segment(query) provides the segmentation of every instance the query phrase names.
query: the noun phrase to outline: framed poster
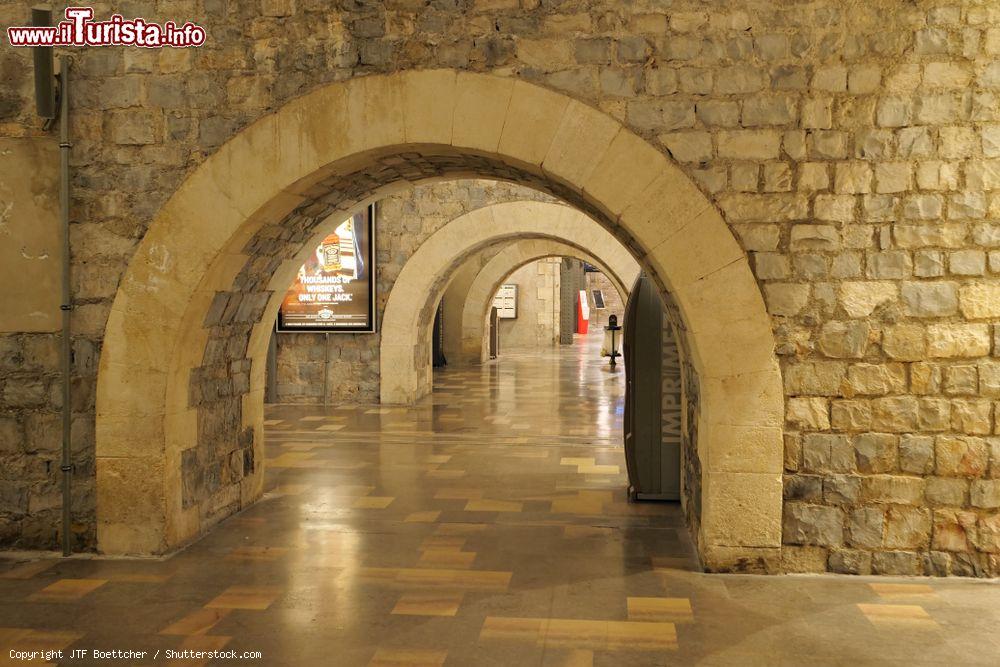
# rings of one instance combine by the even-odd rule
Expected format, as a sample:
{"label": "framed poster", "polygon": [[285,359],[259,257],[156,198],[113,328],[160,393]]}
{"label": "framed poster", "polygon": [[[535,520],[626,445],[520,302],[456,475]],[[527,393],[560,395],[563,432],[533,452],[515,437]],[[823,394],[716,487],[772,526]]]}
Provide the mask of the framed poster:
{"label": "framed poster", "polygon": [[503,284],[498,290],[493,299],[493,306],[497,308],[498,312],[498,317],[502,319],[515,319],[517,316],[517,284]]}
{"label": "framed poster", "polygon": [[300,268],[295,281],[286,293],[279,310],[276,330],[284,332],[322,331],[327,332],[372,332],[376,331],[375,312],[375,245],[374,230],[375,206],[373,205],[338,225],[320,244]]}

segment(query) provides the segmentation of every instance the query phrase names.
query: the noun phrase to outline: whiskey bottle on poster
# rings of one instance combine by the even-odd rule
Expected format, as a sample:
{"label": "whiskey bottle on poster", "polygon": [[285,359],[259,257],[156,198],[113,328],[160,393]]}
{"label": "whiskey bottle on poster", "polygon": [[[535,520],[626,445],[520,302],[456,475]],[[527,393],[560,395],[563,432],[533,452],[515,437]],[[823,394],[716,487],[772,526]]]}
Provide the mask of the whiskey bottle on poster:
{"label": "whiskey bottle on poster", "polygon": [[335,273],[340,271],[342,267],[341,250],[341,244],[340,239],[335,232],[325,239],[320,249],[322,264],[321,270],[325,273]]}
{"label": "whiskey bottle on poster", "polygon": [[340,250],[341,263],[344,271],[350,273],[355,279],[357,276],[355,251],[354,248],[354,239],[353,220],[349,219],[342,224],[339,228]]}

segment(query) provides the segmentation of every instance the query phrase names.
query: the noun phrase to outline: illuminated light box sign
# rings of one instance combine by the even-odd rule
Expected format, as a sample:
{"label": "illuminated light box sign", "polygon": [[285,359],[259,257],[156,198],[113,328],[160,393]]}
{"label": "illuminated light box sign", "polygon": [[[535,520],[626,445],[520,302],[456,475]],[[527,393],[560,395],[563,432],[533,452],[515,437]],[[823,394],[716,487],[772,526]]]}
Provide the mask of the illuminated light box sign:
{"label": "illuminated light box sign", "polygon": [[375,332],[374,227],[374,205],[364,211],[342,222],[315,250],[300,268],[295,281],[287,292],[280,307],[277,322],[277,330],[285,332],[319,331]]}

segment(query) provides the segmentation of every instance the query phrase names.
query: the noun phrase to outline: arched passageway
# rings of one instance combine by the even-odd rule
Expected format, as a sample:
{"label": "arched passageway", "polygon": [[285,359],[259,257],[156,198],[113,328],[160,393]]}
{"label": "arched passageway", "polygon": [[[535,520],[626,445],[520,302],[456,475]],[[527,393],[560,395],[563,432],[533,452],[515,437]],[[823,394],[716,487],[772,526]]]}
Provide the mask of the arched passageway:
{"label": "arched passageway", "polygon": [[518,182],[551,193],[612,230],[678,305],[691,363],[699,378],[698,453],[702,470],[699,520],[695,536],[704,564],[713,569],[766,567],[780,550],[783,398],[770,321],[744,253],[716,209],[667,157],[606,114],[559,93],[502,76],[435,70],[363,77],[325,86],[292,102],[243,130],[200,165],[155,216],[121,283],[107,324],[97,388],[97,511],[99,548],[106,553],[161,553],[198,535],[219,519],[256,500],[262,489],[261,427],[266,341],[283,290],[300,264],[304,245],[333,213],[346,214],[410,181],[472,175]]}
{"label": "arched passageway", "polygon": [[608,264],[618,267],[638,266],[621,244],[606,230],[587,216],[567,206],[551,203],[522,201],[496,204],[476,209],[451,221],[424,241],[403,267],[386,304],[381,330],[380,358],[381,366],[380,400],[385,404],[409,404],[429,391],[431,379],[431,357],[430,334],[434,312],[456,270],[474,254],[495,243],[520,239],[558,239],[582,252],[588,249],[599,249]]}
{"label": "arched passageway", "polygon": [[[525,264],[545,257],[566,256],[583,260],[602,269],[616,287],[623,302],[627,299],[628,288],[634,281],[639,271],[638,263],[627,253],[613,265],[564,242],[545,239],[530,239],[510,244],[484,263],[479,263],[466,275],[460,269],[448,287],[443,297],[446,309],[451,308],[451,317],[446,317],[444,331],[446,355],[458,364],[476,363],[485,359],[485,323],[493,296],[506,277]],[[478,258],[472,258],[469,262],[477,262]]]}

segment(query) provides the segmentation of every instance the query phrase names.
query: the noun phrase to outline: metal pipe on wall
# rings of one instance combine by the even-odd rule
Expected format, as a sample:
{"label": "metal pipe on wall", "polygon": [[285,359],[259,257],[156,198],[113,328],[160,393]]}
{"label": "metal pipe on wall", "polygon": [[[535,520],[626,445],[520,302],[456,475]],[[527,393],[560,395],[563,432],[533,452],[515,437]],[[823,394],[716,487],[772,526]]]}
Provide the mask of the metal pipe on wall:
{"label": "metal pipe on wall", "polygon": [[71,529],[72,521],[72,477],[73,471],[71,447],[72,428],[71,379],[72,357],[71,326],[72,301],[70,271],[71,267],[69,217],[70,194],[69,171],[69,154],[71,146],[69,135],[68,111],[69,83],[69,58],[63,54],[59,57],[60,105],[60,221],[62,237],[62,302],[61,306],[62,322],[62,459],[60,468],[62,473],[62,554],[67,557],[72,551]]}

